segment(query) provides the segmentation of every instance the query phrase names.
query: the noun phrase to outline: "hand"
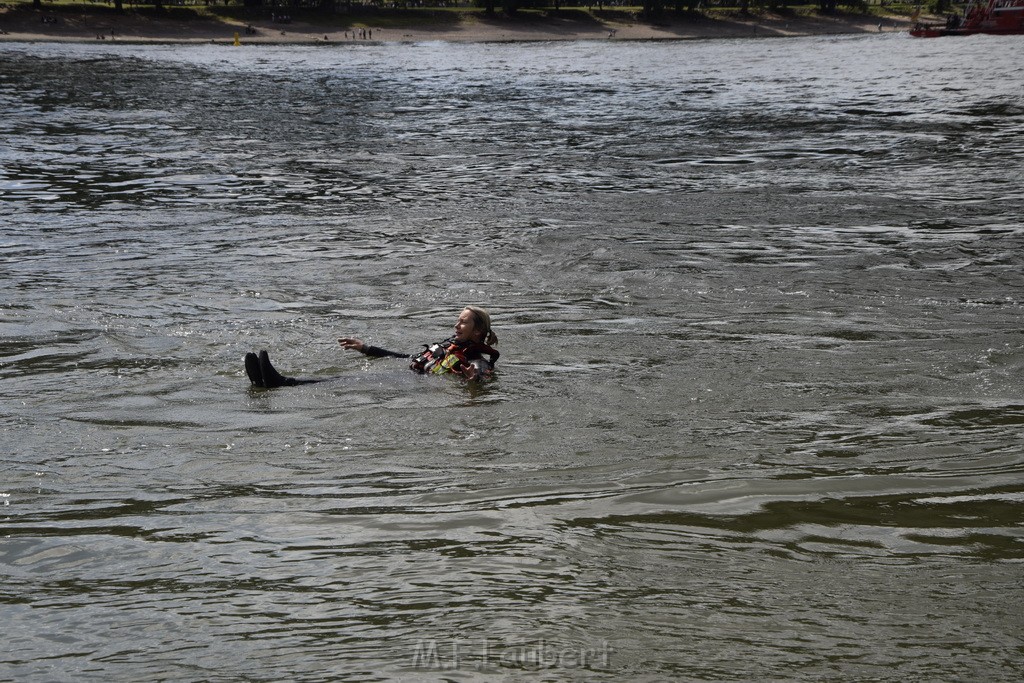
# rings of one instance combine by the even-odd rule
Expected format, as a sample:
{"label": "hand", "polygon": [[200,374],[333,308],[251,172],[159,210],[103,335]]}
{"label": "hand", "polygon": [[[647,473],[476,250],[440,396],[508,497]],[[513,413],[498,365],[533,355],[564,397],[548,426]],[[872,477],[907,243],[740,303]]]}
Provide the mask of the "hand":
{"label": "hand", "polygon": [[474,380],[481,381],[489,377],[492,371],[488,363],[482,359],[478,359],[468,363],[461,368],[461,373],[467,380],[474,381]]}
{"label": "hand", "polygon": [[362,352],[364,348],[364,343],[360,339],[354,338],[339,338],[339,344],[344,348]]}

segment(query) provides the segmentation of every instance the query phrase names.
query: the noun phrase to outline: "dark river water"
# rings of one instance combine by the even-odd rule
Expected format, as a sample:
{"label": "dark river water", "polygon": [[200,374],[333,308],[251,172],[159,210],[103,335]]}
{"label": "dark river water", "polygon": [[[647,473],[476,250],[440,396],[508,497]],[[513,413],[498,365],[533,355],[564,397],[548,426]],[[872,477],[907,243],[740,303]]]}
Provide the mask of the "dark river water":
{"label": "dark river water", "polygon": [[[654,43],[420,44],[272,47],[0,44],[0,612],[4,631],[0,679],[24,681],[324,681],[1015,680],[1024,676],[1024,77],[1019,37],[915,40],[883,33],[875,36]],[[489,308],[502,352],[497,379],[483,385],[411,374],[399,359],[368,359],[336,345],[343,334],[406,352],[448,336],[463,304]],[[332,381],[267,391],[249,387],[241,357],[266,348],[284,373]]]}

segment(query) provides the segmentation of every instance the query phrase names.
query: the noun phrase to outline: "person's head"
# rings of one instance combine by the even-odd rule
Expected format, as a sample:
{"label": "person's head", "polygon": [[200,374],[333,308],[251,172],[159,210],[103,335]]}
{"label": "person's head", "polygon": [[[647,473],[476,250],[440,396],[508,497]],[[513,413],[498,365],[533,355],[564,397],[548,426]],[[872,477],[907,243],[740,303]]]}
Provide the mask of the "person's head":
{"label": "person's head", "polygon": [[491,329],[491,322],[489,314],[483,309],[475,306],[467,306],[461,313],[455,327],[455,337],[457,341],[472,341],[484,343],[493,346],[497,344],[497,338]]}

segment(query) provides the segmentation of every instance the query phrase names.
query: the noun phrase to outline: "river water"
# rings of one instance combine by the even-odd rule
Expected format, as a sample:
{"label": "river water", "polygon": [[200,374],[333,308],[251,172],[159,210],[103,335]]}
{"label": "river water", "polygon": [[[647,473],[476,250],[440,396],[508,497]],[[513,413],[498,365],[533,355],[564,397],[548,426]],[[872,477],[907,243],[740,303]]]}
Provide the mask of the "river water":
{"label": "river water", "polygon": [[[1024,675],[1024,395],[1024,93],[1019,38],[914,39],[887,35],[658,43],[415,44],[273,47],[0,44],[0,555],[4,680],[344,681],[1013,680]],[[502,352],[497,379],[482,386],[413,375],[396,359],[369,359],[336,346],[343,334],[407,352],[448,335],[462,305],[488,307]],[[278,390],[250,389],[241,355],[265,347],[284,373],[332,381]]]}

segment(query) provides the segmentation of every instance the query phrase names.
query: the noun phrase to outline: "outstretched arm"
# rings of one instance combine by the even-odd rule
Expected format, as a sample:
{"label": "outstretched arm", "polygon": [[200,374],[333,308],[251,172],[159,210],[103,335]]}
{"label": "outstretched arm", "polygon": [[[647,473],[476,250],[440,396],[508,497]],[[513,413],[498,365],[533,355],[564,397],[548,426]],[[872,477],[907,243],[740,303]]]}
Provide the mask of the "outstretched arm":
{"label": "outstretched arm", "polygon": [[355,350],[372,357],[386,357],[409,358],[409,354],[402,354],[366,344],[361,340],[356,338],[339,338],[339,343],[343,348]]}

